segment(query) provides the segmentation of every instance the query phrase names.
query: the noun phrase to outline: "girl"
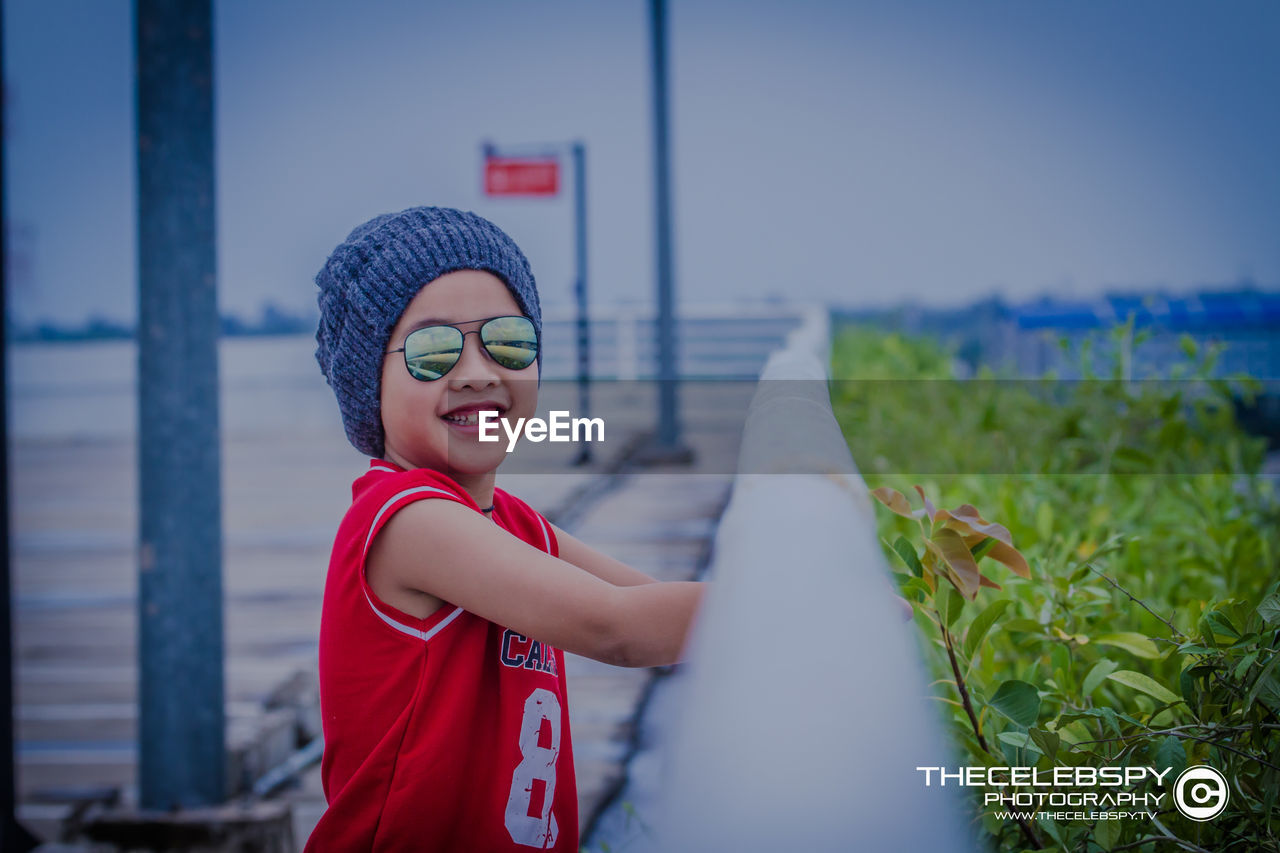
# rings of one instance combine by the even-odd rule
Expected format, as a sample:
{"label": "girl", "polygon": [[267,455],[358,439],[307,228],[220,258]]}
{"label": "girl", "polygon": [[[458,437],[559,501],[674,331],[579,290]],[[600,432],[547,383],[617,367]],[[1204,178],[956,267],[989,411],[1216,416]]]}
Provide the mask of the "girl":
{"label": "girl", "polygon": [[564,672],[564,650],[625,667],[677,662],[702,592],[698,583],[660,583],[582,543],[494,484],[506,443],[478,441],[478,412],[495,411],[511,423],[536,411],[541,362],[540,304],[525,255],[503,231],[477,215],[444,208],[414,208],[365,222],[334,251],[317,277],[320,311],[317,359],[337,397],[349,441],[373,460],[353,486],[353,502],[338,530],[326,582],[320,633],[320,686],[325,742],[322,775],[328,808],[309,840],[307,851],[578,850],[578,818]]}

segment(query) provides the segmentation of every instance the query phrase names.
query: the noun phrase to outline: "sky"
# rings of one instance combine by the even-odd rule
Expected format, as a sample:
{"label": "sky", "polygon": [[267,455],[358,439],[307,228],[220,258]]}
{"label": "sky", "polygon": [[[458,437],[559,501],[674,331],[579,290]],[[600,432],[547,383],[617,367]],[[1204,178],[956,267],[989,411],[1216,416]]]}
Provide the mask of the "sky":
{"label": "sky", "polygon": [[[1280,4],[1266,0],[1093,0],[847,1],[668,0],[675,277],[680,304],[785,298],[864,308],[901,304],[958,305],[996,294],[1018,302],[1044,294],[1084,298],[1109,290],[1222,288],[1248,281],[1280,289]],[[648,4],[639,0],[476,0],[471,3],[369,0],[214,0],[219,302],[222,311],[255,317],[266,300],[294,312],[314,312],[314,274],[352,227],[374,215],[422,203],[473,209],[504,227],[527,252],[547,306],[569,306],[574,275],[570,194],[553,199],[485,197],[481,188],[483,141],[511,151],[583,141],[587,148],[589,283],[593,301],[651,306],[655,289],[652,114]],[[7,0],[4,4],[5,168],[10,253],[9,308],[13,320],[78,323],[94,315],[129,323],[137,315],[132,5],[124,0]]]}

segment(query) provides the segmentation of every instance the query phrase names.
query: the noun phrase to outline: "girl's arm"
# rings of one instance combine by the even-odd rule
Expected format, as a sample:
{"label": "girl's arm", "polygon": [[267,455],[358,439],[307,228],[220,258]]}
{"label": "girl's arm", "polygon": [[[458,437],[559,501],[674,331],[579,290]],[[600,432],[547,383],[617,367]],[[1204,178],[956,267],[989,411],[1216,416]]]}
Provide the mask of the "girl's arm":
{"label": "girl's arm", "polygon": [[424,592],[526,636],[576,654],[620,666],[656,666],[678,662],[702,593],[702,584],[691,582],[652,582],[618,586],[574,565],[530,546],[463,505],[443,500],[422,500],[397,511],[375,538],[367,558],[366,571],[408,589]]}
{"label": "girl's arm", "polygon": [[615,586],[632,586],[656,582],[655,579],[640,571],[587,545],[555,525],[551,525],[558,541],[560,558]]}

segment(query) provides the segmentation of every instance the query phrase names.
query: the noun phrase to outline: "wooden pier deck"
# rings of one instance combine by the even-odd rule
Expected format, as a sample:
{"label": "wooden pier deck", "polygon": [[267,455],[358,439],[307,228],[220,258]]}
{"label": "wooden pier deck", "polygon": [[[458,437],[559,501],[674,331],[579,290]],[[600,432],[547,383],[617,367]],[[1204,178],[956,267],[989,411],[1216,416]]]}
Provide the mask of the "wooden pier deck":
{"label": "wooden pier deck", "polygon": [[[44,436],[19,431],[10,450],[15,616],[15,676],[19,817],[41,837],[52,841],[68,811],[67,789],[103,785],[119,789],[126,804],[136,799],[137,676],[136,615],[137,452],[131,435],[119,429],[95,434],[90,423],[84,430]],[[308,391],[305,405],[291,407],[297,418],[253,414],[257,389],[227,399],[223,449],[224,596],[228,742],[245,774],[258,774],[290,741],[294,717],[268,707],[274,693],[299,673],[314,674],[321,598],[332,535],[347,505],[351,480],[368,464],[342,439],[335,410],[324,419],[305,416],[332,406],[332,399]],[[615,433],[592,465],[575,469],[566,458],[573,448],[546,446],[546,452],[567,454],[561,465],[542,455],[503,467],[498,483],[597,547],[663,580],[692,578],[704,560],[729,488],[750,382],[695,388],[687,393],[721,395],[715,405],[687,406],[686,439],[700,454],[694,467],[635,471],[621,465],[621,456],[653,423],[652,384],[603,383],[593,390]],[[633,715],[653,672],[621,669],[574,657],[567,665],[582,822],[590,821],[621,782]],[[299,847],[325,806],[314,768],[278,796],[292,804]],[[571,385],[558,385],[547,393],[571,395]]]}

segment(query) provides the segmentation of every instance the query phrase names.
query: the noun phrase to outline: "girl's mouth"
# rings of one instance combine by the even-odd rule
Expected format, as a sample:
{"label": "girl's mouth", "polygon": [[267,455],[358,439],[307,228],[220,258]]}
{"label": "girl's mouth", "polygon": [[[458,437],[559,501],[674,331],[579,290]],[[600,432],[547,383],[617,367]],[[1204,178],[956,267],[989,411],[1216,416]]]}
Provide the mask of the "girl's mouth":
{"label": "girl's mouth", "polygon": [[480,414],[489,413],[488,423],[496,425],[497,421],[494,415],[501,417],[504,410],[496,407],[485,409],[468,409],[451,412],[440,417],[453,428],[469,432],[478,432],[480,427]]}

